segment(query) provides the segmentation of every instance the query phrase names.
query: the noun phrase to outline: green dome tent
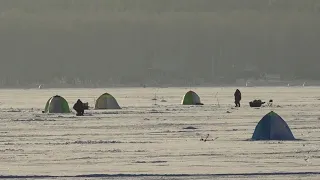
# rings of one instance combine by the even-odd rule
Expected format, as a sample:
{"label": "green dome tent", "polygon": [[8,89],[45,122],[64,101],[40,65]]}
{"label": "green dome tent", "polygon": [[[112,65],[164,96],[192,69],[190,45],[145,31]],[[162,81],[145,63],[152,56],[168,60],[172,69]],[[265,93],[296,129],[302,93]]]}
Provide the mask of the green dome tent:
{"label": "green dome tent", "polygon": [[44,113],[68,113],[72,112],[70,111],[68,103],[63,97],[57,95],[52,97],[46,102]]}
{"label": "green dome tent", "polygon": [[252,139],[253,140],[295,140],[295,138],[292,133],[286,122],[276,113],[272,111],[271,111],[263,117],[257,125],[253,134]]}
{"label": "green dome tent", "polygon": [[101,95],[96,101],[95,105],[95,109],[121,109],[121,108],[114,97],[110,94],[109,93],[105,93]]}
{"label": "green dome tent", "polygon": [[183,105],[203,105],[200,100],[200,98],[196,93],[192,91],[188,91],[184,96],[181,103]]}

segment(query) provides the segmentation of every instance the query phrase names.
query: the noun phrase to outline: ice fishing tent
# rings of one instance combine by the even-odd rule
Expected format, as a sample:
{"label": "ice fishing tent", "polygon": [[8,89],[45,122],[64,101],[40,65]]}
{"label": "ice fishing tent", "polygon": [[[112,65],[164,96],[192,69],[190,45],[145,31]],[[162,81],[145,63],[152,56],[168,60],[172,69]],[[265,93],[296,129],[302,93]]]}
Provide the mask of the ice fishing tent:
{"label": "ice fishing tent", "polygon": [[105,93],[101,95],[96,101],[95,105],[95,109],[121,109],[121,108],[114,97],[111,95],[107,93]]}
{"label": "ice fishing tent", "polygon": [[253,140],[295,140],[295,138],[286,122],[276,113],[272,111],[271,111],[263,117],[257,125],[253,134],[252,139]]}
{"label": "ice fishing tent", "polygon": [[46,102],[44,113],[70,113],[70,111],[68,103],[63,97],[57,95],[52,97]]}
{"label": "ice fishing tent", "polygon": [[183,105],[203,105],[200,101],[200,97],[194,92],[192,91],[188,91],[184,96],[181,103]]}

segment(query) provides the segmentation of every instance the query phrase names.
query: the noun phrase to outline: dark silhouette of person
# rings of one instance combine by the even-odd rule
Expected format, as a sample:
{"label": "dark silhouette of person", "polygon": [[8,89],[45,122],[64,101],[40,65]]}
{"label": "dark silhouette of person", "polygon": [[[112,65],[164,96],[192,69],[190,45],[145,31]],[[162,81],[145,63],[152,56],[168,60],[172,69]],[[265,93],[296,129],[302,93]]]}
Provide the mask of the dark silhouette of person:
{"label": "dark silhouette of person", "polygon": [[78,113],[75,115],[79,116],[83,116],[84,114],[84,108],[85,110],[84,105],[80,99],[79,98],[75,104],[74,103],[73,109]]}
{"label": "dark silhouette of person", "polygon": [[236,107],[240,107],[241,95],[241,93],[239,89],[236,89],[235,94],[234,92],[235,102]]}

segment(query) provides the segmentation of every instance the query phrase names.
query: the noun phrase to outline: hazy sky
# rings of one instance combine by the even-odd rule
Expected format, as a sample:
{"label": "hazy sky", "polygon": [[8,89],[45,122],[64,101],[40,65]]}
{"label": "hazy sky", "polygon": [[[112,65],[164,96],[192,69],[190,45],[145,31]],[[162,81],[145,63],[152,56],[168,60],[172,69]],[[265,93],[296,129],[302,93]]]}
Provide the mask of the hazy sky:
{"label": "hazy sky", "polygon": [[297,0],[197,0],[89,0],[0,0],[0,51],[1,57],[0,78],[30,82],[40,81],[44,82],[63,77],[106,81],[110,79],[125,79],[124,82],[141,81],[153,77],[168,79],[168,77],[177,78],[211,79],[217,76],[234,76],[234,73],[250,67],[256,67],[266,72],[301,75],[310,77],[317,76],[317,67],[320,63],[319,59],[320,31],[320,2],[316,0],[301,1]]}

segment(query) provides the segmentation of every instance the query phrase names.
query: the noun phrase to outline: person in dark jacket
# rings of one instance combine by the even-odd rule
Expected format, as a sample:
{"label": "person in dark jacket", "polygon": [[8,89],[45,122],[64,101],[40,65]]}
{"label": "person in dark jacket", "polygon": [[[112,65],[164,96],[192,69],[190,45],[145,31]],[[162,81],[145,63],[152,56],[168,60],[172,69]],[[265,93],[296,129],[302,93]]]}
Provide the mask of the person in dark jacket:
{"label": "person in dark jacket", "polygon": [[75,115],[79,116],[83,116],[84,114],[84,108],[85,110],[84,105],[80,99],[79,98],[75,104],[74,103],[73,109],[78,113]]}
{"label": "person in dark jacket", "polygon": [[241,93],[239,89],[236,89],[235,94],[234,92],[235,102],[236,107],[240,107],[241,95]]}

